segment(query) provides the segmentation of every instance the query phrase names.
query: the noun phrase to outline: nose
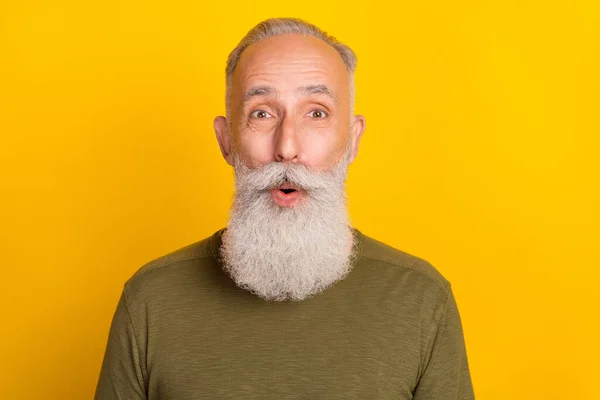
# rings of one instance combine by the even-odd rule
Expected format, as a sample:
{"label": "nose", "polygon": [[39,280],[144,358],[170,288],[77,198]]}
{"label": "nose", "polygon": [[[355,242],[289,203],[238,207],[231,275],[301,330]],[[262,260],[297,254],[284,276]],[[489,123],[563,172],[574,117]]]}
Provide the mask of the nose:
{"label": "nose", "polygon": [[298,162],[300,155],[300,149],[295,121],[292,118],[284,117],[278,127],[276,132],[275,143],[275,159],[280,162]]}

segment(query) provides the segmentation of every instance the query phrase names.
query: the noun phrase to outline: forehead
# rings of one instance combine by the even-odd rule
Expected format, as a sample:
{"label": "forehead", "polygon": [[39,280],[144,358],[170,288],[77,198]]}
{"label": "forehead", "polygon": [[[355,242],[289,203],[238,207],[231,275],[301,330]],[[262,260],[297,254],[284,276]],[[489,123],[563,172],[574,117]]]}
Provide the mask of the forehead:
{"label": "forehead", "polygon": [[349,75],[338,51],[322,40],[312,36],[288,35],[282,35],[269,38],[253,44],[244,50],[233,75],[234,91],[244,91],[255,85],[266,84],[277,87],[280,91],[292,90],[302,86],[322,84],[332,87],[335,91],[344,92],[348,90]]}

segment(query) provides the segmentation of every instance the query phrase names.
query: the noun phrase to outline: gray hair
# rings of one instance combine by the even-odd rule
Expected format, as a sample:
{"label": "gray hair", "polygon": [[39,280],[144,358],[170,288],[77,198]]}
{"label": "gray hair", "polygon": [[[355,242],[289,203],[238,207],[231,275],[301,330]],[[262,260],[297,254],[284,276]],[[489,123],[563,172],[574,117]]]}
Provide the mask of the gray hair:
{"label": "gray hair", "polygon": [[339,54],[350,76],[350,109],[352,114],[354,99],[354,72],[356,68],[357,60],[356,56],[353,50],[333,37],[314,25],[298,18],[271,18],[261,22],[249,31],[228,56],[226,67],[226,108],[227,116],[230,116],[230,99],[232,88],[233,75],[243,51],[248,47],[253,44],[268,38],[281,35],[294,34],[305,36],[314,36],[324,41],[335,49]]}

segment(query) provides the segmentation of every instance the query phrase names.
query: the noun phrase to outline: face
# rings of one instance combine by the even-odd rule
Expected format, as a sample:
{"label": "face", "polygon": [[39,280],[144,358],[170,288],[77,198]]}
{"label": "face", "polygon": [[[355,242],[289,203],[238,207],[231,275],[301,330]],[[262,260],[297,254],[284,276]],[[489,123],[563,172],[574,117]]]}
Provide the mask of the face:
{"label": "face", "polygon": [[232,80],[229,122],[223,117],[215,118],[215,129],[223,156],[235,169],[236,191],[221,249],[224,268],[238,285],[268,300],[304,300],[318,293],[342,278],[350,271],[354,241],[347,210],[344,184],[348,165],[354,160],[364,127],[364,117],[350,115],[350,78],[340,57],[334,49],[317,38],[288,35],[266,39],[247,48],[242,54]]}
{"label": "face", "polygon": [[[356,156],[359,141],[365,127],[363,116],[352,116],[350,110],[350,77],[341,58],[336,50],[320,39],[310,36],[284,35],[270,38],[251,45],[243,53],[233,75],[229,121],[224,117],[216,117],[215,129],[222,153],[228,163],[233,166],[235,155],[249,168],[257,168],[273,162],[302,164],[314,171],[326,171],[336,164],[350,146],[350,163]],[[293,207],[302,201],[306,194],[301,188],[288,184],[272,191],[273,201],[281,207]]]}

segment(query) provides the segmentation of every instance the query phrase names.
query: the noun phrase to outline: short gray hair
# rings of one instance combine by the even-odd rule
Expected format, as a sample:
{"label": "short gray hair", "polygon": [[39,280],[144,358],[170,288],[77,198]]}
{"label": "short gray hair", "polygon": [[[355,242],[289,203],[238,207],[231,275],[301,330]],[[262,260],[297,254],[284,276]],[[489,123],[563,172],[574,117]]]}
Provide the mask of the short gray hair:
{"label": "short gray hair", "polygon": [[357,60],[356,56],[353,50],[313,24],[298,18],[271,18],[261,22],[250,30],[228,56],[226,67],[226,109],[228,117],[230,112],[230,99],[232,87],[233,75],[243,51],[248,47],[253,44],[268,38],[281,35],[294,34],[305,36],[314,36],[324,41],[335,49],[339,54],[350,76],[350,108],[352,113],[354,98],[354,72],[356,68]]}

